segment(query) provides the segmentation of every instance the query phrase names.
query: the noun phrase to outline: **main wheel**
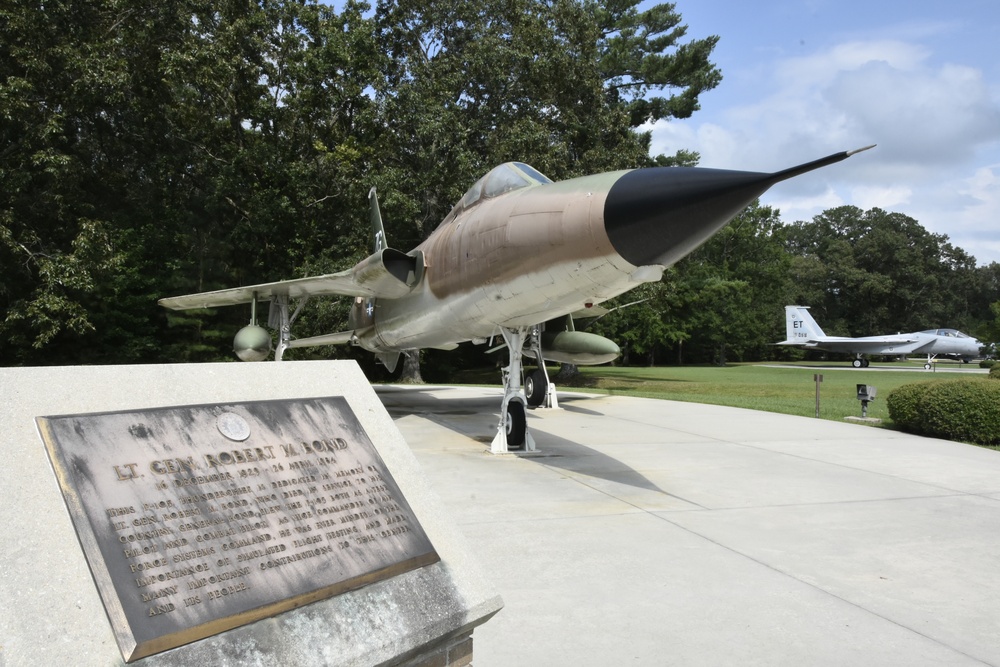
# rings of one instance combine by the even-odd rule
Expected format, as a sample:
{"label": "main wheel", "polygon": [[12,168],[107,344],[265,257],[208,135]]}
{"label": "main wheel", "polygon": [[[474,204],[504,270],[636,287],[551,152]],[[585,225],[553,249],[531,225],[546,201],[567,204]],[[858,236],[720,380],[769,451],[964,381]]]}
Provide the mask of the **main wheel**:
{"label": "main wheel", "polygon": [[870,361],[866,359],[862,360],[862,367],[864,368],[868,368],[870,364]]}
{"label": "main wheel", "polygon": [[854,368],[859,368],[863,367],[863,361],[860,359],[856,359],[852,361],[852,364]]}
{"label": "main wheel", "polygon": [[542,369],[536,369],[525,378],[524,389],[528,406],[535,407],[542,405],[545,399],[548,381],[544,372]]}
{"label": "main wheel", "polygon": [[522,449],[526,439],[526,416],[524,404],[517,400],[510,400],[507,405],[507,416],[505,422],[505,428],[507,443],[509,449]]}

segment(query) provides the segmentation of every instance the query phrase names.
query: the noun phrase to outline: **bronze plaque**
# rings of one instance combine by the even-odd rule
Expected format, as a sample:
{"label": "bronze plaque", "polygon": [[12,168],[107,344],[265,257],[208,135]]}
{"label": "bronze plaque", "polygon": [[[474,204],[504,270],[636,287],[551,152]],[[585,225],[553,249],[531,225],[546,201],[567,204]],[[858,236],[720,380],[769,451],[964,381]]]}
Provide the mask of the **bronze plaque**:
{"label": "bronze plaque", "polygon": [[36,419],[84,552],[126,663],[440,560],[436,552],[365,431],[343,396],[174,407],[109,413],[40,417]]}

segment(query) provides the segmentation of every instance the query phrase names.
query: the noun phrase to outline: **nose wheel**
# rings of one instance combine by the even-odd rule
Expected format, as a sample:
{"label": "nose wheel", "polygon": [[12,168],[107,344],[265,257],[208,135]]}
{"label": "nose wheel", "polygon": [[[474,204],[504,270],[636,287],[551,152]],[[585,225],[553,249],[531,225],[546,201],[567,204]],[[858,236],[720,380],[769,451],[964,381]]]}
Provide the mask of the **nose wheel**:
{"label": "nose wheel", "polygon": [[523,448],[527,432],[526,417],[526,413],[524,404],[517,400],[513,400],[508,403],[504,423],[504,427],[508,449],[519,449]]}
{"label": "nose wheel", "polygon": [[491,443],[490,451],[495,454],[503,454],[512,449],[537,450],[526,423],[526,399],[521,386],[522,362],[522,351],[528,332],[526,328],[518,329],[500,329],[510,354],[510,364],[502,370],[504,389],[504,397],[501,405],[500,418],[496,435]]}

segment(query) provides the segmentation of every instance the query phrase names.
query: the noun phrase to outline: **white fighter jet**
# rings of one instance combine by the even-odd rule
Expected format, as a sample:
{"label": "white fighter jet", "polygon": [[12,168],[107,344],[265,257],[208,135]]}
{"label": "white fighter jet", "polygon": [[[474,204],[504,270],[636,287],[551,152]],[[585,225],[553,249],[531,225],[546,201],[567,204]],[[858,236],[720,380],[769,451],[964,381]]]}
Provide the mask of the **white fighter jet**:
{"label": "white fighter jet", "polygon": [[786,319],[786,339],[775,344],[852,354],[856,357],[851,364],[856,368],[868,367],[869,362],[863,355],[906,355],[913,354],[926,355],[925,369],[930,369],[933,360],[939,355],[958,358],[967,363],[979,355],[982,344],[974,338],[955,329],[930,329],[925,331],[892,335],[861,337],[847,337],[827,336],[811,315],[807,306],[790,305],[785,307]]}

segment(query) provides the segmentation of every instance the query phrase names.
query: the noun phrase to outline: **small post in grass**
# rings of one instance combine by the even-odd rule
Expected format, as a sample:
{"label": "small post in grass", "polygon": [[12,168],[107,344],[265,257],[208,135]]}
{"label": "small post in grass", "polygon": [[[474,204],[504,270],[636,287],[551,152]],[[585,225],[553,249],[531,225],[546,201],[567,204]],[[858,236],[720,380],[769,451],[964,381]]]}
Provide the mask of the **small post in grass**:
{"label": "small post in grass", "polygon": [[820,417],[820,385],[823,380],[823,374],[814,374],[814,379],[816,388],[815,391],[815,417],[818,418]]}

